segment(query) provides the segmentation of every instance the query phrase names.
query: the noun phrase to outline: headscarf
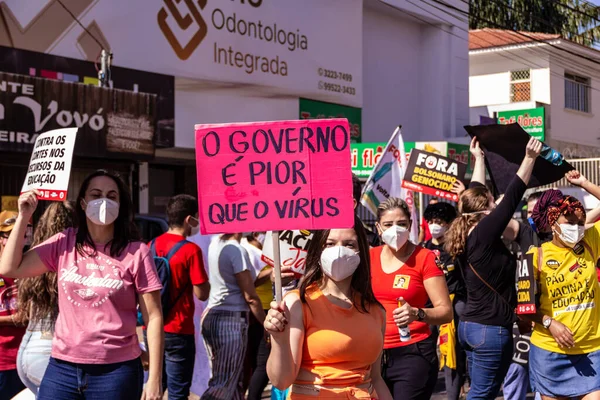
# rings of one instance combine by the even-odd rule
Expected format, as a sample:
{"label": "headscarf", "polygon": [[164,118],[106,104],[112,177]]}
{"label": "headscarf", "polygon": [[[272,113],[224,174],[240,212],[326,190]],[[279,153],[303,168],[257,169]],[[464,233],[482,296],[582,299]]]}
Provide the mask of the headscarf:
{"label": "headscarf", "polygon": [[580,211],[585,216],[585,209],[581,202],[573,196],[565,195],[559,190],[552,189],[543,193],[535,206],[532,214],[532,218],[539,232],[547,231],[551,226],[555,224],[558,219],[561,215],[570,214]]}

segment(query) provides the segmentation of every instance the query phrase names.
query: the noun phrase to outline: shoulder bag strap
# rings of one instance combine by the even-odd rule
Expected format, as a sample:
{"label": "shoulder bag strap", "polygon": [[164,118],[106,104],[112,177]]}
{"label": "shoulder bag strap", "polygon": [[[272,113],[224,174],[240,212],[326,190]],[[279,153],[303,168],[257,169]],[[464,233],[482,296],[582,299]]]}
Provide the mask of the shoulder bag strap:
{"label": "shoulder bag strap", "polygon": [[166,257],[166,259],[170,261],[170,260],[177,252],[182,247],[186,244],[189,243],[186,239],[183,239],[175,244],[167,254]]}
{"label": "shoulder bag strap", "polygon": [[153,239],[150,244],[150,250],[152,258],[157,256],[156,251],[155,245],[156,239]]}
{"label": "shoulder bag strap", "polygon": [[[173,247],[169,252],[166,258],[170,261],[170,260],[175,254],[178,250],[186,244],[190,242],[185,239],[183,239],[174,245]],[[188,277],[188,281],[181,291],[179,293],[172,303],[169,306],[169,310],[170,310],[175,306],[182,296],[186,292],[188,288],[191,284],[191,278]]]}
{"label": "shoulder bag strap", "polygon": [[482,278],[472,265],[471,263],[467,263],[473,272],[478,278],[481,282],[482,282],[494,293],[498,296],[499,296],[502,301],[512,309],[513,308],[507,300],[502,297],[498,291],[493,288],[487,281]]}

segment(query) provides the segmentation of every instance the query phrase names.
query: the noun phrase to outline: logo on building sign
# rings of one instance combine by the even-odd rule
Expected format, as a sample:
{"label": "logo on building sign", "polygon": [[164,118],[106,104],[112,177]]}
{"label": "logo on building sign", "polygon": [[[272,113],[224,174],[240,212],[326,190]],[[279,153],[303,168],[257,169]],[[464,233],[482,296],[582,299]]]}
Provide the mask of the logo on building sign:
{"label": "logo on building sign", "polygon": [[[190,0],[164,0],[165,6],[158,12],[158,24],[165,37],[178,57],[182,60],[187,60],[200,44],[207,34],[208,28],[206,23],[199,12],[207,5],[207,0],[197,0],[196,2]],[[178,39],[170,26],[168,22],[169,17],[175,20],[180,31],[188,32],[195,31],[191,38],[183,46],[180,39]],[[180,12],[175,2],[179,4],[185,3],[188,13],[183,16]]]}

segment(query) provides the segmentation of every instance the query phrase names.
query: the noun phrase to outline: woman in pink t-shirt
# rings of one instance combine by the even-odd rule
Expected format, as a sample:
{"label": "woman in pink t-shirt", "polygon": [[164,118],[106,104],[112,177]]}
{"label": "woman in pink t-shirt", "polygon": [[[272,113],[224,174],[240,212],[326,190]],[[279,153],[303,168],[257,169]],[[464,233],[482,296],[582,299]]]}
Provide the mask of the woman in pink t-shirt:
{"label": "woman in pink t-shirt", "polygon": [[[57,272],[59,313],[55,328],[51,358],[39,390],[38,399],[66,400],[104,398],[113,400],[146,399],[162,399],[162,366],[163,326],[160,298],[161,283],[148,247],[138,240],[133,220],[131,198],[125,185],[119,177],[105,171],[96,171],[83,182],[76,204],[76,212],[81,223],[78,230],[71,228],[51,238],[23,255],[17,250],[23,247],[23,239],[27,224],[37,206],[37,191],[23,193],[19,199],[19,214],[0,261],[0,274],[17,278],[38,276],[48,271]],[[139,302],[147,328],[150,358],[149,375],[146,389],[142,395],[143,372],[140,360],[141,353],[136,332],[137,306]]]}

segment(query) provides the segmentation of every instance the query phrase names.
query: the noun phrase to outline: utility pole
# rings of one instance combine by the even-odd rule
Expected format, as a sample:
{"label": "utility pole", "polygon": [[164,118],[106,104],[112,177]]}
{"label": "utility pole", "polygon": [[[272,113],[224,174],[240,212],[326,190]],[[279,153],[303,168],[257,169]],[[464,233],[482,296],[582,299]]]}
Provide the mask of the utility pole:
{"label": "utility pole", "polygon": [[98,75],[99,87],[108,87],[110,79],[110,71],[112,60],[112,53],[108,53],[106,50],[102,49],[101,54],[101,66],[99,72],[98,70]]}

